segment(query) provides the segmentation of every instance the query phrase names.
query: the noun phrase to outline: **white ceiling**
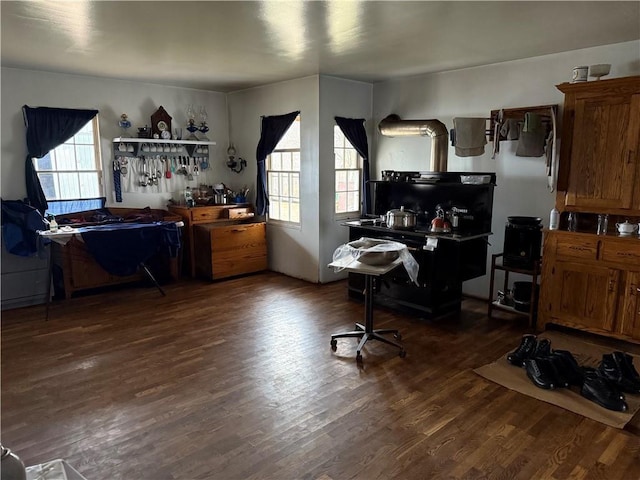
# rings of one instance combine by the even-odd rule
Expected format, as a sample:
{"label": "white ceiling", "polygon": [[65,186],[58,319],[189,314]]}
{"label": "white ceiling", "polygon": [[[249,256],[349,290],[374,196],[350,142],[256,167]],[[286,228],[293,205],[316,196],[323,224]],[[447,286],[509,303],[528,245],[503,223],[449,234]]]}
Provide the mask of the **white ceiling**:
{"label": "white ceiling", "polygon": [[5,66],[132,80],[226,92],[316,74],[323,74],[371,82],[409,75],[450,70],[640,39],[640,1],[569,2],[517,1],[501,2],[375,1],[266,1],[262,2],[164,1],[46,1],[1,1],[1,63]]}

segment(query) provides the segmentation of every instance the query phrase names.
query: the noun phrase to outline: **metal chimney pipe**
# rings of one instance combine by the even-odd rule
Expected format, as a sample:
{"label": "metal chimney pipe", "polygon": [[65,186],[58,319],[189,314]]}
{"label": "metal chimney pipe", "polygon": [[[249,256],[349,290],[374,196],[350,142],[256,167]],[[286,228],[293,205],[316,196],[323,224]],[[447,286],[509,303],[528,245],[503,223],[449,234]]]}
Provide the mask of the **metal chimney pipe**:
{"label": "metal chimney pipe", "polygon": [[379,123],[378,128],[382,135],[391,137],[402,136],[430,136],[432,140],[431,148],[430,171],[438,172],[447,171],[448,155],[448,131],[445,125],[437,119],[423,120],[402,120],[398,115],[392,114],[385,118]]}

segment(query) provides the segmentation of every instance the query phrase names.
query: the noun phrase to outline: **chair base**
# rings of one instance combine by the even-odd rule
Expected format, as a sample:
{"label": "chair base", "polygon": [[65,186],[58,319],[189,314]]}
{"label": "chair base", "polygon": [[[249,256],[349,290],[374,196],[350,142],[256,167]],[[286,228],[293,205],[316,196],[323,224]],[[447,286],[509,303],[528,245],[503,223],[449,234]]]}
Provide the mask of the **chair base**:
{"label": "chair base", "polygon": [[401,335],[397,329],[377,329],[367,332],[365,326],[356,322],[354,331],[343,332],[331,335],[331,347],[334,352],[337,348],[337,338],[348,338],[355,337],[360,338],[356,353],[356,360],[361,363],[362,357],[361,352],[366,342],[370,340],[377,340],[400,349],[399,355],[402,359],[406,356],[406,352],[401,344],[382,336],[388,334],[393,334],[394,339],[401,340]]}

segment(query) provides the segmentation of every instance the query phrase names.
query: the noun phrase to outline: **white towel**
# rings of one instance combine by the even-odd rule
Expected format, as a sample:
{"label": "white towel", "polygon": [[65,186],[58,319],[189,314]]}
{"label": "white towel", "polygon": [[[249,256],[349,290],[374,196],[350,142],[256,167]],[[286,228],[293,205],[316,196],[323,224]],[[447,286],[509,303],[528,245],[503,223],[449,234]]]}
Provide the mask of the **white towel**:
{"label": "white towel", "polygon": [[484,154],[484,147],[487,143],[486,136],[486,120],[483,118],[454,118],[453,120],[456,133],[456,140],[455,151],[457,156],[461,157],[478,156]]}

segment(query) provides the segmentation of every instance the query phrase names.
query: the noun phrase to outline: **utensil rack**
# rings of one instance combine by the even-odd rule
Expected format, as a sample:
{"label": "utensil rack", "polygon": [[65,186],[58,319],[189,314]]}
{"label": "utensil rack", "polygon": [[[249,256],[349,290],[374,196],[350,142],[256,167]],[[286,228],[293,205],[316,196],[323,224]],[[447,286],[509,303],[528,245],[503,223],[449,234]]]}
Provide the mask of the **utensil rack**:
{"label": "utensil rack", "polygon": [[[542,124],[545,126],[547,132],[551,129],[552,123],[550,110],[553,109],[553,110],[557,119],[558,109],[558,104],[552,105],[544,105],[525,107],[503,109],[491,110],[490,127],[488,133],[490,142],[494,140],[494,131],[496,124],[499,120],[500,113],[502,110],[502,123],[506,120],[513,119],[524,123],[525,113],[534,113],[540,116]],[[506,140],[508,139],[504,136],[500,135],[499,141]]]}

